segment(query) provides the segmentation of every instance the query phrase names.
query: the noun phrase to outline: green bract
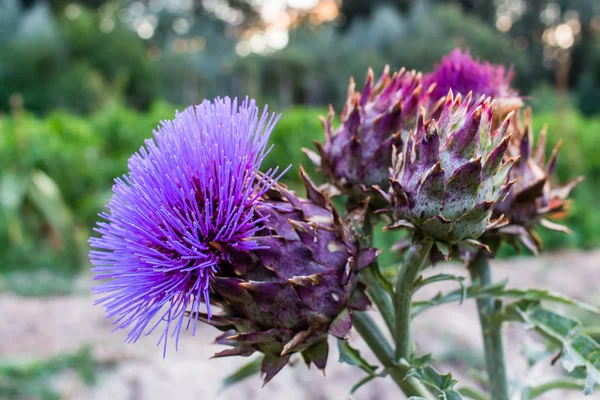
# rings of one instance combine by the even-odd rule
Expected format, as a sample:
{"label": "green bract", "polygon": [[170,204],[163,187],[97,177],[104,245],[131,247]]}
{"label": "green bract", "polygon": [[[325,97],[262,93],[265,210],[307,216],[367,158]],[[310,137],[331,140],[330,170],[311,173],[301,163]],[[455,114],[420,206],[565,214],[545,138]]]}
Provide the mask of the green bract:
{"label": "green bract", "polygon": [[470,93],[463,102],[459,94],[455,99],[450,91],[442,108],[434,115],[437,119],[428,120],[421,114],[415,131],[411,132],[401,151],[394,158],[390,192],[382,192],[390,202],[393,222],[388,228],[409,228],[421,237],[433,240],[445,257],[449,257],[451,245],[460,243],[462,252],[473,252],[473,246],[485,246],[475,241],[488,229],[506,223],[503,218],[491,219],[493,210],[505,197],[514,181],[508,182],[507,175],[514,163],[514,159],[503,161],[510,137],[506,134],[510,119],[509,115],[497,130],[492,131],[493,101],[483,98],[471,105]]}

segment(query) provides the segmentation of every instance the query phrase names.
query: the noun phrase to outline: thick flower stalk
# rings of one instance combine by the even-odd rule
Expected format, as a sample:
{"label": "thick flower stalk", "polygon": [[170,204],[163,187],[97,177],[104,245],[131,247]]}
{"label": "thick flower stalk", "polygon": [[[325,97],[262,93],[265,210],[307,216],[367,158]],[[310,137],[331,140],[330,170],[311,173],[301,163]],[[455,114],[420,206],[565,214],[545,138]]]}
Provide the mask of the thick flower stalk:
{"label": "thick flower stalk", "polygon": [[450,90],[465,97],[470,92],[475,100],[483,96],[492,98],[495,102],[495,110],[494,127],[501,123],[510,112],[516,110],[522,106],[522,100],[517,91],[510,86],[514,75],[512,67],[507,71],[504,66],[492,64],[486,61],[481,61],[477,58],[473,59],[469,51],[463,51],[458,48],[444,56],[433,72],[425,75],[423,81],[425,86],[435,85],[430,96],[430,101],[435,102],[445,97]]}
{"label": "thick flower stalk", "polygon": [[259,167],[267,153],[266,143],[278,117],[268,115],[266,109],[260,114],[253,100],[240,103],[227,98],[208,101],[177,114],[173,121],[164,121],[145,144],[129,161],[129,173],[115,181],[114,193],[96,230],[101,235],[90,239],[92,250],[90,255],[96,280],[107,280],[93,289],[100,297],[95,303],[105,305],[107,318],[113,318],[117,328],[128,329],[127,342],[134,342],[144,333],[149,333],[158,328],[163,330],[158,343],[163,343],[165,352],[169,336],[179,338],[180,331],[192,318],[186,315],[186,310],[196,315],[203,307],[200,302],[206,302],[207,315],[211,315],[210,298],[215,276],[220,273],[223,264],[231,260],[232,252],[259,250],[265,246],[254,238],[265,228],[264,222],[268,217],[257,212],[257,208],[263,206],[262,196],[273,184],[276,171],[270,171],[260,177]]}
{"label": "thick flower stalk", "polygon": [[418,238],[434,241],[438,250],[449,258],[451,245],[458,245],[462,253],[469,253],[483,245],[476,241],[485,231],[506,222],[503,218],[491,219],[493,211],[505,197],[514,181],[508,181],[508,174],[515,159],[503,160],[511,137],[506,133],[510,122],[509,115],[498,129],[492,131],[491,124],[495,102],[486,99],[477,101],[472,107],[470,93],[463,102],[458,94],[455,99],[450,90],[437,120],[425,121],[423,114],[419,119],[416,131],[411,133],[402,150],[395,158],[390,192],[381,192],[391,203],[393,223],[387,229],[407,228],[415,232]]}
{"label": "thick flower stalk", "polygon": [[302,171],[308,198],[300,198],[294,193],[280,186],[275,187],[263,196],[263,204],[256,208],[258,213],[268,219],[267,227],[255,240],[262,248],[251,252],[239,252],[216,274],[212,287],[215,293],[210,297],[213,302],[220,305],[223,312],[211,318],[201,313],[198,318],[224,331],[216,343],[233,346],[219,353],[215,357],[238,355],[247,356],[257,351],[264,354],[261,367],[266,383],[286,364],[293,353],[301,353],[307,364],[313,363],[320,369],[325,369],[328,352],[328,334],[345,340],[352,326],[352,310],[367,310],[370,303],[357,279],[357,273],[371,264],[379,253],[374,249],[359,250],[358,241],[348,228],[348,224],[341,220],[327,199]]}
{"label": "thick flower stalk", "polygon": [[322,120],[325,133],[325,144],[315,143],[318,153],[304,149],[310,158],[323,172],[336,189],[358,200],[365,198],[374,184],[384,189],[389,186],[389,170],[392,165],[393,147],[401,147],[403,139],[414,128],[420,108],[427,101],[430,90],[425,90],[420,73],[403,69],[391,76],[387,66],[377,83],[373,84],[374,78],[373,71],[369,69],[362,92],[356,92],[353,78],[350,82],[346,104],[341,114],[341,123],[337,130],[333,128],[334,111],[331,106],[328,118]]}
{"label": "thick flower stalk", "polygon": [[531,109],[526,109],[523,114],[523,124],[516,117],[510,127],[512,135],[507,152],[508,157],[520,157],[515,166],[509,173],[509,179],[516,180],[506,198],[495,210],[496,215],[504,214],[510,224],[489,232],[493,235],[500,234],[501,238],[517,248],[519,242],[536,254],[542,247],[541,241],[535,230],[539,224],[548,229],[567,233],[571,231],[564,226],[551,221],[550,218],[564,215],[567,211],[570,203],[567,199],[573,188],[584,179],[580,176],[562,185],[554,185],[551,181],[556,165],[560,142],[556,146],[546,161],[546,149],[547,131],[546,126],[541,130],[534,148],[533,134],[531,122]]}

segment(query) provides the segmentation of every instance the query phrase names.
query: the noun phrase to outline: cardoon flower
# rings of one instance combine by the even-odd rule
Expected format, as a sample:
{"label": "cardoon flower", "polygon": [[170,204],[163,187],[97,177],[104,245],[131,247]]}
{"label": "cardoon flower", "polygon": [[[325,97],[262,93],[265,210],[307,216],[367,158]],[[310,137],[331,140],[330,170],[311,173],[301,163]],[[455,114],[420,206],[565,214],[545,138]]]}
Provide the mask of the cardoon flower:
{"label": "cardoon flower", "polygon": [[[275,183],[275,171],[259,172],[260,165],[267,153],[266,142],[277,118],[264,112],[260,115],[254,103],[216,99],[188,109],[163,125],[129,163],[129,174],[116,182],[113,196],[97,230],[102,237],[91,239],[95,279],[108,279],[94,290],[105,296],[98,300],[120,328],[129,329],[128,342],[161,326],[162,334],[159,340],[165,347],[169,336],[178,338],[181,328],[201,320],[225,331],[216,342],[234,346],[215,356],[249,355],[257,351],[264,355],[261,367],[266,383],[287,364],[292,353],[300,352],[307,362],[325,369],[328,354],[327,339],[329,334],[345,339],[352,325],[350,310],[363,310],[370,305],[363,288],[357,281],[357,272],[374,262],[377,252],[373,249],[361,250],[350,228],[353,224],[342,221],[324,196],[303,173],[309,199],[303,199]],[[355,219],[364,214],[364,207],[348,214]]]}
{"label": "cardoon flower", "polygon": [[464,52],[458,48],[442,58],[441,62],[437,64],[433,72],[425,75],[424,80],[427,84],[435,83],[435,87],[431,94],[431,98],[436,100],[446,96],[449,90],[465,96],[471,91],[474,99],[484,96],[495,99],[509,97],[518,97],[518,93],[509,86],[514,74],[512,68],[507,71],[500,65],[493,65],[486,61],[481,62],[478,58],[473,59],[468,50]]}
{"label": "cardoon flower", "polygon": [[472,92],[472,99],[478,99],[483,96],[492,98],[495,102],[496,122],[495,126],[502,122],[508,113],[521,107],[522,101],[517,91],[511,88],[510,84],[514,74],[511,66],[507,72],[504,66],[492,64],[472,58],[468,50],[464,52],[458,48],[443,57],[432,73],[426,74],[423,79],[425,86],[435,84],[429,99],[434,102],[446,96],[450,89],[457,94],[464,96]]}
{"label": "cardoon flower", "polygon": [[96,280],[108,280],[94,288],[94,292],[103,296],[97,302],[106,308],[107,318],[113,318],[117,328],[128,329],[127,342],[135,342],[143,332],[149,333],[159,327],[162,331],[159,341],[165,349],[169,335],[178,339],[182,327],[188,323],[187,311],[196,314],[202,309],[201,302],[205,302],[209,319],[211,314],[209,299],[215,277],[221,270],[222,264],[231,260],[231,251],[250,251],[265,248],[254,237],[263,229],[267,216],[260,216],[255,209],[263,204],[260,198],[273,183],[274,170],[261,177],[258,170],[267,153],[265,145],[278,117],[268,115],[266,109],[260,114],[253,100],[238,104],[237,100],[219,99],[186,109],[171,121],[165,121],[154,133],[154,140],[149,140],[129,161],[129,173],[115,181],[114,193],[96,230],[102,236],[89,239],[93,249],[90,253]]}
{"label": "cardoon flower", "polygon": [[200,312],[198,318],[224,331],[215,341],[232,347],[219,353],[214,357],[233,356],[247,356],[257,351],[263,353],[261,368],[266,383],[285,366],[293,353],[301,353],[307,364],[313,363],[320,369],[324,369],[327,361],[329,334],[342,339],[347,337],[352,325],[351,310],[366,310],[370,303],[361,284],[357,282],[357,273],[372,263],[379,253],[374,249],[359,250],[358,242],[350,227],[360,224],[366,210],[366,201],[348,213],[349,221],[342,221],[329,201],[302,171],[308,198],[304,199],[278,185],[263,196],[263,201],[256,211],[268,219],[267,226],[255,240],[261,248],[253,251],[235,252],[227,263],[223,263],[212,284],[214,292],[210,299],[224,311],[212,318]]}
{"label": "cardoon flower", "polygon": [[409,72],[404,69],[390,76],[388,66],[378,81],[373,87],[373,71],[369,69],[363,90],[359,93],[355,92],[355,85],[352,78],[350,82],[346,104],[341,114],[341,125],[333,131],[334,110],[330,107],[329,117],[323,120],[325,135],[325,144],[315,143],[319,154],[306,149],[305,151],[313,162],[322,169],[328,180],[339,190],[359,200],[365,197],[374,184],[384,189],[389,186],[389,170],[391,166],[393,148],[401,146],[402,140],[415,125],[421,105],[427,100],[429,91],[424,91],[421,74],[414,71]]}
{"label": "cardoon flower", "polygon": [[520,157],[515,166],[509,174],[510,179],[516,181],[505,199],[496,209],[495,214],[503,214],[508,219],[510,224],[490,232],[490,234],[498,234],[516,247],[519,242],[535,254],[541,249],[542,243],[535,230],[538,224],[548,229],[569,233],[569,229],[548,219],[554,216],[564,214],[568,209],[569,202],[567,198],[571,191],[584,177],[578,177],[562,186],[556,186],[551,183],[550,179],[555,169],[560,142],[553,150],[547,162],[545,152],[547,132],[546,127],[540,132],[535,149],[533,145],[533,136],[531,124],[531,109],[526,109],[524,113],[524,123],[520,124],[516,118],[511,125],[512,138],[508,147],[507,154],[512,157]]}
{"label": "cardoon flower", "polygon": [[438,249],[445,257],[449,257],[452,245],[458,244],[462,252],[471,252],[482,246],[477,240],[486,230],[505,222],[502,218],[491,219],[492,212],[504,198],[513,182],[506,181],[514,159],[503,160],[510,138],[506,133],[510,120],[510,115],[496,131],[491,130],[494,103],[488,99],[480,100],[470,107],[471,93],[463,102],[458,94],[455,100],[451,90],[437,120],[425,121],[424,117],[420,116],[415,133],[411,134],[394,161],[391,191],[383,194],[389,198],[394,222],[387,229],[408,228],[420,237],[435,241]]}

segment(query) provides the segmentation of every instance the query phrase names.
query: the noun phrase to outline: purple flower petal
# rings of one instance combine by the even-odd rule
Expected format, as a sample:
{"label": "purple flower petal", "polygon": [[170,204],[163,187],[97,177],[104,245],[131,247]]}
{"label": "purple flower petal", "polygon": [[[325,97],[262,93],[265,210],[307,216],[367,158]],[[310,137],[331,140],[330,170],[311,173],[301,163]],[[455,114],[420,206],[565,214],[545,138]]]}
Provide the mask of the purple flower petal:
{"label": "purple flower petal", "polygon": [[194,332],[197,318],[190,316],[201,312],[201,302],[205,302],[209,319],[211,315],[209,300],[213,278],[222,262],[230,260],[230,252],[234,250],[253,250],[261,247],[253,238],[264,226],[265,219],[255,211],[258,206],[270,207],[258,199],[277,181],[276,170],[267,172],[264,177],[259,176],[260,164],[268,153],[267,142],[278,116],[259,110],[254,101],[246,99],[239,104],[237,99],[217,98],[177,113],[174,120],[163,122],[154,132],[154,140],[150,139],[129,161],[129,173],[115,181],[114,193],[96,230],[101,236],[91,238],[91,259],[96,280],[107,280],[94,288],[94,293],[102,295],[95,303],[105,306],[107,318],[113,318],[117,329],[128,329],[127,342],[135,342],[143,333],[148,334],[160,326],[162,332],[158,343],[163,343],[165,352],[169,335],[177,341],[182,327],[192,324]]}

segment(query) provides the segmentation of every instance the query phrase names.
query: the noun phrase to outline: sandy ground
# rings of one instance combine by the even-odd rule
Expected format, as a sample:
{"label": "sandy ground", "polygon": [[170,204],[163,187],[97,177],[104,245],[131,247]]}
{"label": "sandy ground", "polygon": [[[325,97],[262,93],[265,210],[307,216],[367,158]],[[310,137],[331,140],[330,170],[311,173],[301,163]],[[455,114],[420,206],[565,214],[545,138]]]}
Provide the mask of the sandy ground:
{"label": "sandy ground", "polygon": [[[221,380],[241,365],[238,358],[208,360],[220,347],[211,343],[218,331],[203,325],[193,337],[187,333],[182,335],[179,352],[170,349],[166,359],[162,359],[162,348],[155,347],[157,336],[144,337],[135,344],[123,344],[124,332],[111,333],[111,323],[103,319],[103,309],[92,306],[93,299],[88,291],[90,276],[83,276],[80,283],[81,295],[44,298],[23,298],[10,294],[0,294],[0,308],[3,321],[0,325],[0,357],[6,359],[40,358],[75,351],[85,345],[91,345],[96,359],[104,365],[94,386],[87,387],[73,374],[64,374],[55,379],[55,386],[65,399],[117,400],[200,399],[234,400],[241,399],[329,400],[348,399],[349,389],[364,375],[360,370],[337,362],[337,348],[332,346],[326,378],[317,370],[308,370],[301,361],[292,367],[287,367],[263,389],[257,376],[222,391]],[[480,331],[474,302],[469,301],[462,305],[451,304],[427,311],[416,319],[414,332],[421,354],[433,352],[438,360],[438,369],[444,373],[451,369],[460,383],[475,385],[468,363],[482,364]],[[550,254],[537,258],[526,258],[495,262],[495,280],[510,278],[510,287],[540,287],[555,290],[600,306],[600,251]],[[505,341],[511,381],[516,382],[544,382],[561,373],[560,366],[550,367],[548,360],[531,369],[521,354],[524,341],[534,342],[537,337],[518,326],[506,327]],[[355,400],[372,400],[403,399],[402,395],[388,379],[378,379],[354,394]],[[539,399],[600,399],[600,390],[587,398],[580,392],[555,392]],[[426,298],[442,290],[455,289],[456,283],[429,285],[417,297]],[[462,266],[446,264],[433,269],[429,273],[464,273]],[[351,341],[369,360],[375,360],[355,333]]]}

